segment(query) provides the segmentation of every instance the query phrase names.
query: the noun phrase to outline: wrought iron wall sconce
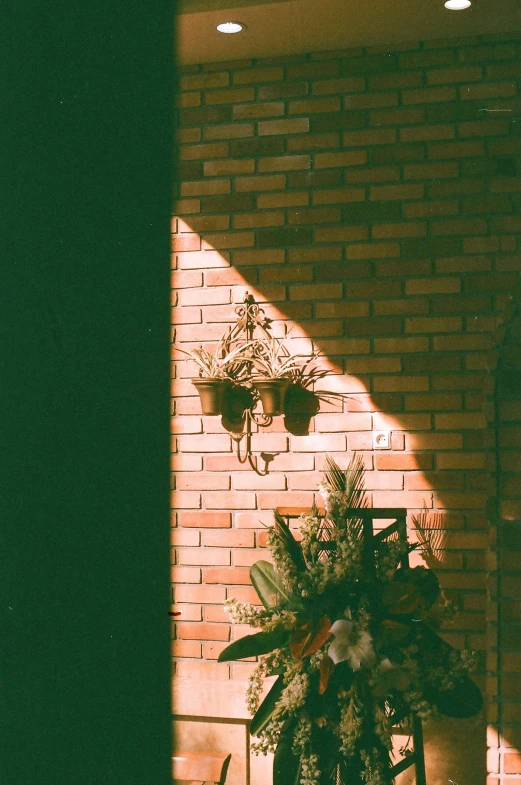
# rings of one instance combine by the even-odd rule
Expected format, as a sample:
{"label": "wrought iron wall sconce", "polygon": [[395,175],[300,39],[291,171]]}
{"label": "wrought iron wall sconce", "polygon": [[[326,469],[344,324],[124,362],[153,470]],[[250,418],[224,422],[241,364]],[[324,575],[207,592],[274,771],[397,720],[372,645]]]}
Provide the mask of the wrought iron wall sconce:
{"label": "wrought iron wall sconce", "polygon": [[[212,354],[202,347],[192,350],[178,349],[193,359],[199,366],[199,377],[191,379],[199,393],[203,414],[211,416],[221,415],[223,427],[229,432],[236,445],[237,458],[241,464],[248,463],[257,474],[263,476],[269,473],[269,465],[276,454],[262,452],[256,457],[252,451],[252,439],[255,429],[269,427],[275,417],[284,413],[286,429],[294,433],[307,433],[310,419],[319,409],[318,395],[309,389],[315,381],[328,373],[310,365],[319,355],[313,350],[310,354],[292,356],[282,341],[275,338],[270,330],[271,321],[250,294],[246,293],[244,300],[235,310],[237,317],[235,325],[226,330]],[[265,462],[263,468],[259,464],[259,458]],[[259,402],[262,410],[257,410]]]}

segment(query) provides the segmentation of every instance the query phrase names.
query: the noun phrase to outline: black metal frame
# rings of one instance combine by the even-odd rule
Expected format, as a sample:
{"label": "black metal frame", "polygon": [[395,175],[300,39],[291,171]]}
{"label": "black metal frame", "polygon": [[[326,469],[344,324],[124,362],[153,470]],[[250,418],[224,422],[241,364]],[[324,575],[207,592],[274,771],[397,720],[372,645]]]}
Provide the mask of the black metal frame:
{"label": "black metal frame", "polygon": [[[362,520],[363,526],[364,550],[364,560],[369,569],[374,569],[374,556],[375,544],[384,541],[397,532],[399,538],[407,543],[407,510],[403,508],[349,508],[345,511],[347,516]],[[391,774],[393,778],[411,766],[415,765],[416,785],[426,785],[426,778],[424,752],[423,731],[421,719],[414,714],[400,716],[394,715],[390,718],[393,722],[393,727],[409,716],[414,748],[413,752],[402,759],[391,768]],[[311,512],[310,508],[278,508],[278,512],[289,521]],[[394,521],[374,534],[374,520],[391,520]],[[402,560],[402,566],[409,566],[408,552]],[[323,515],[324,511],[319,509],[319,515]]]}

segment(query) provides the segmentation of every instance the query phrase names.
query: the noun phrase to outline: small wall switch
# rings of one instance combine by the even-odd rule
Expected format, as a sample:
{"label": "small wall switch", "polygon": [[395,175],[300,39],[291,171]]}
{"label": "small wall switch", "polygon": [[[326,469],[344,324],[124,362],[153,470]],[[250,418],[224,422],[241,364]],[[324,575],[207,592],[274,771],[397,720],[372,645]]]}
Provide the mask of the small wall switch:
{"label": "small wall switch", "polygon": [[390,431],[373,431],[373,449],[390,449],[391,444]]}

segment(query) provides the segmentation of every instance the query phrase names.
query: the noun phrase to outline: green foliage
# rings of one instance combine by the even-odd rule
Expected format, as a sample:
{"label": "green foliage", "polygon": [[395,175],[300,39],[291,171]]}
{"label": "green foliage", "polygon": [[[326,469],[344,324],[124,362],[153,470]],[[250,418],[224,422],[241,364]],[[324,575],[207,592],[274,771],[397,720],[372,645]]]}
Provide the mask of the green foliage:
{"label": "green foliage", "polygon": [[288,637],[288,632],[282,629],[278,629],[270,632],[262,632],[252,635],[246,636],[232,643],[221,652],[218,658],[218,662],[224,662],[252,657],[270,653],[273,650],[287,643]]}
{"label": "green foliage", "polygon": [[284,587],[280,577],[271,563],[261,560],[253,565],[250,570],[250,579],[261,601],[266,609],[272,609],[282,600],[289,603],[289,594]]}
{"label": "green foliage", "polygon": [[275,511],[274,516],[275,518],[274,531],[280,542],[293,563],[295,567],[298,571],[304,571],[306,567],[300,544],[297,542],[288,525],[278,511]]}
{"label": "green foliage", "polygon": [[252,719],[250,726],[250,732],[253,736],[257,736],[266,726],[270,720],[275,710],[276,705],[280,698],[284,687],[284,682],[281,674],[274,683],[257,711]]}
{"label": "green foliage", "polygon": [[300,757],[296,756],[292,750],[295,726],[295,722],[287,722],[280,735],[279,743],[275,752],[273,764],[273,785],[298,785],[300,780]]}

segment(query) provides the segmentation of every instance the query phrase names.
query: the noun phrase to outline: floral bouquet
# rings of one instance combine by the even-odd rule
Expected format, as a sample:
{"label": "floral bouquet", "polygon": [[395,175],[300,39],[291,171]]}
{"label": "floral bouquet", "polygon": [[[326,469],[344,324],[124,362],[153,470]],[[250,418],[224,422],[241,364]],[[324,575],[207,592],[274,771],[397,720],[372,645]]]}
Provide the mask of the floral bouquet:
{"label": "floral bouquet", "polygon": [[[320,491],[326,503],[323,517],[316,508],[300,519],[301,541],[296,539],[284,519],[277,513],[267,541],[276,566],[260,560],[251,569],[251,579],[264,608],[228,600],[226,606],[233,622],[249,624],[261,631],[231,643],[219,656],[220,662],[259,656],[259,662],[250,680],[246,701],[253,716],[250,733],[259,738],[252,748],[259,753],[274,752],[274,785],[363,785],[390,785],[392,781],[392,729],[407,718],[423,718],[438,713],[465,718],[480,712],[483,697],[467,673],[473,668],[470,653],[455,650],[435,632],[451,610],[431,569],[408,566],[408,554],[414,547],[396,532],[387,538],[369,536],[356,512],[365,506],[363,466],[356,454],[344,472],[329,458]],[[261,702],[265,677],[277,677],[266,696]]]}

